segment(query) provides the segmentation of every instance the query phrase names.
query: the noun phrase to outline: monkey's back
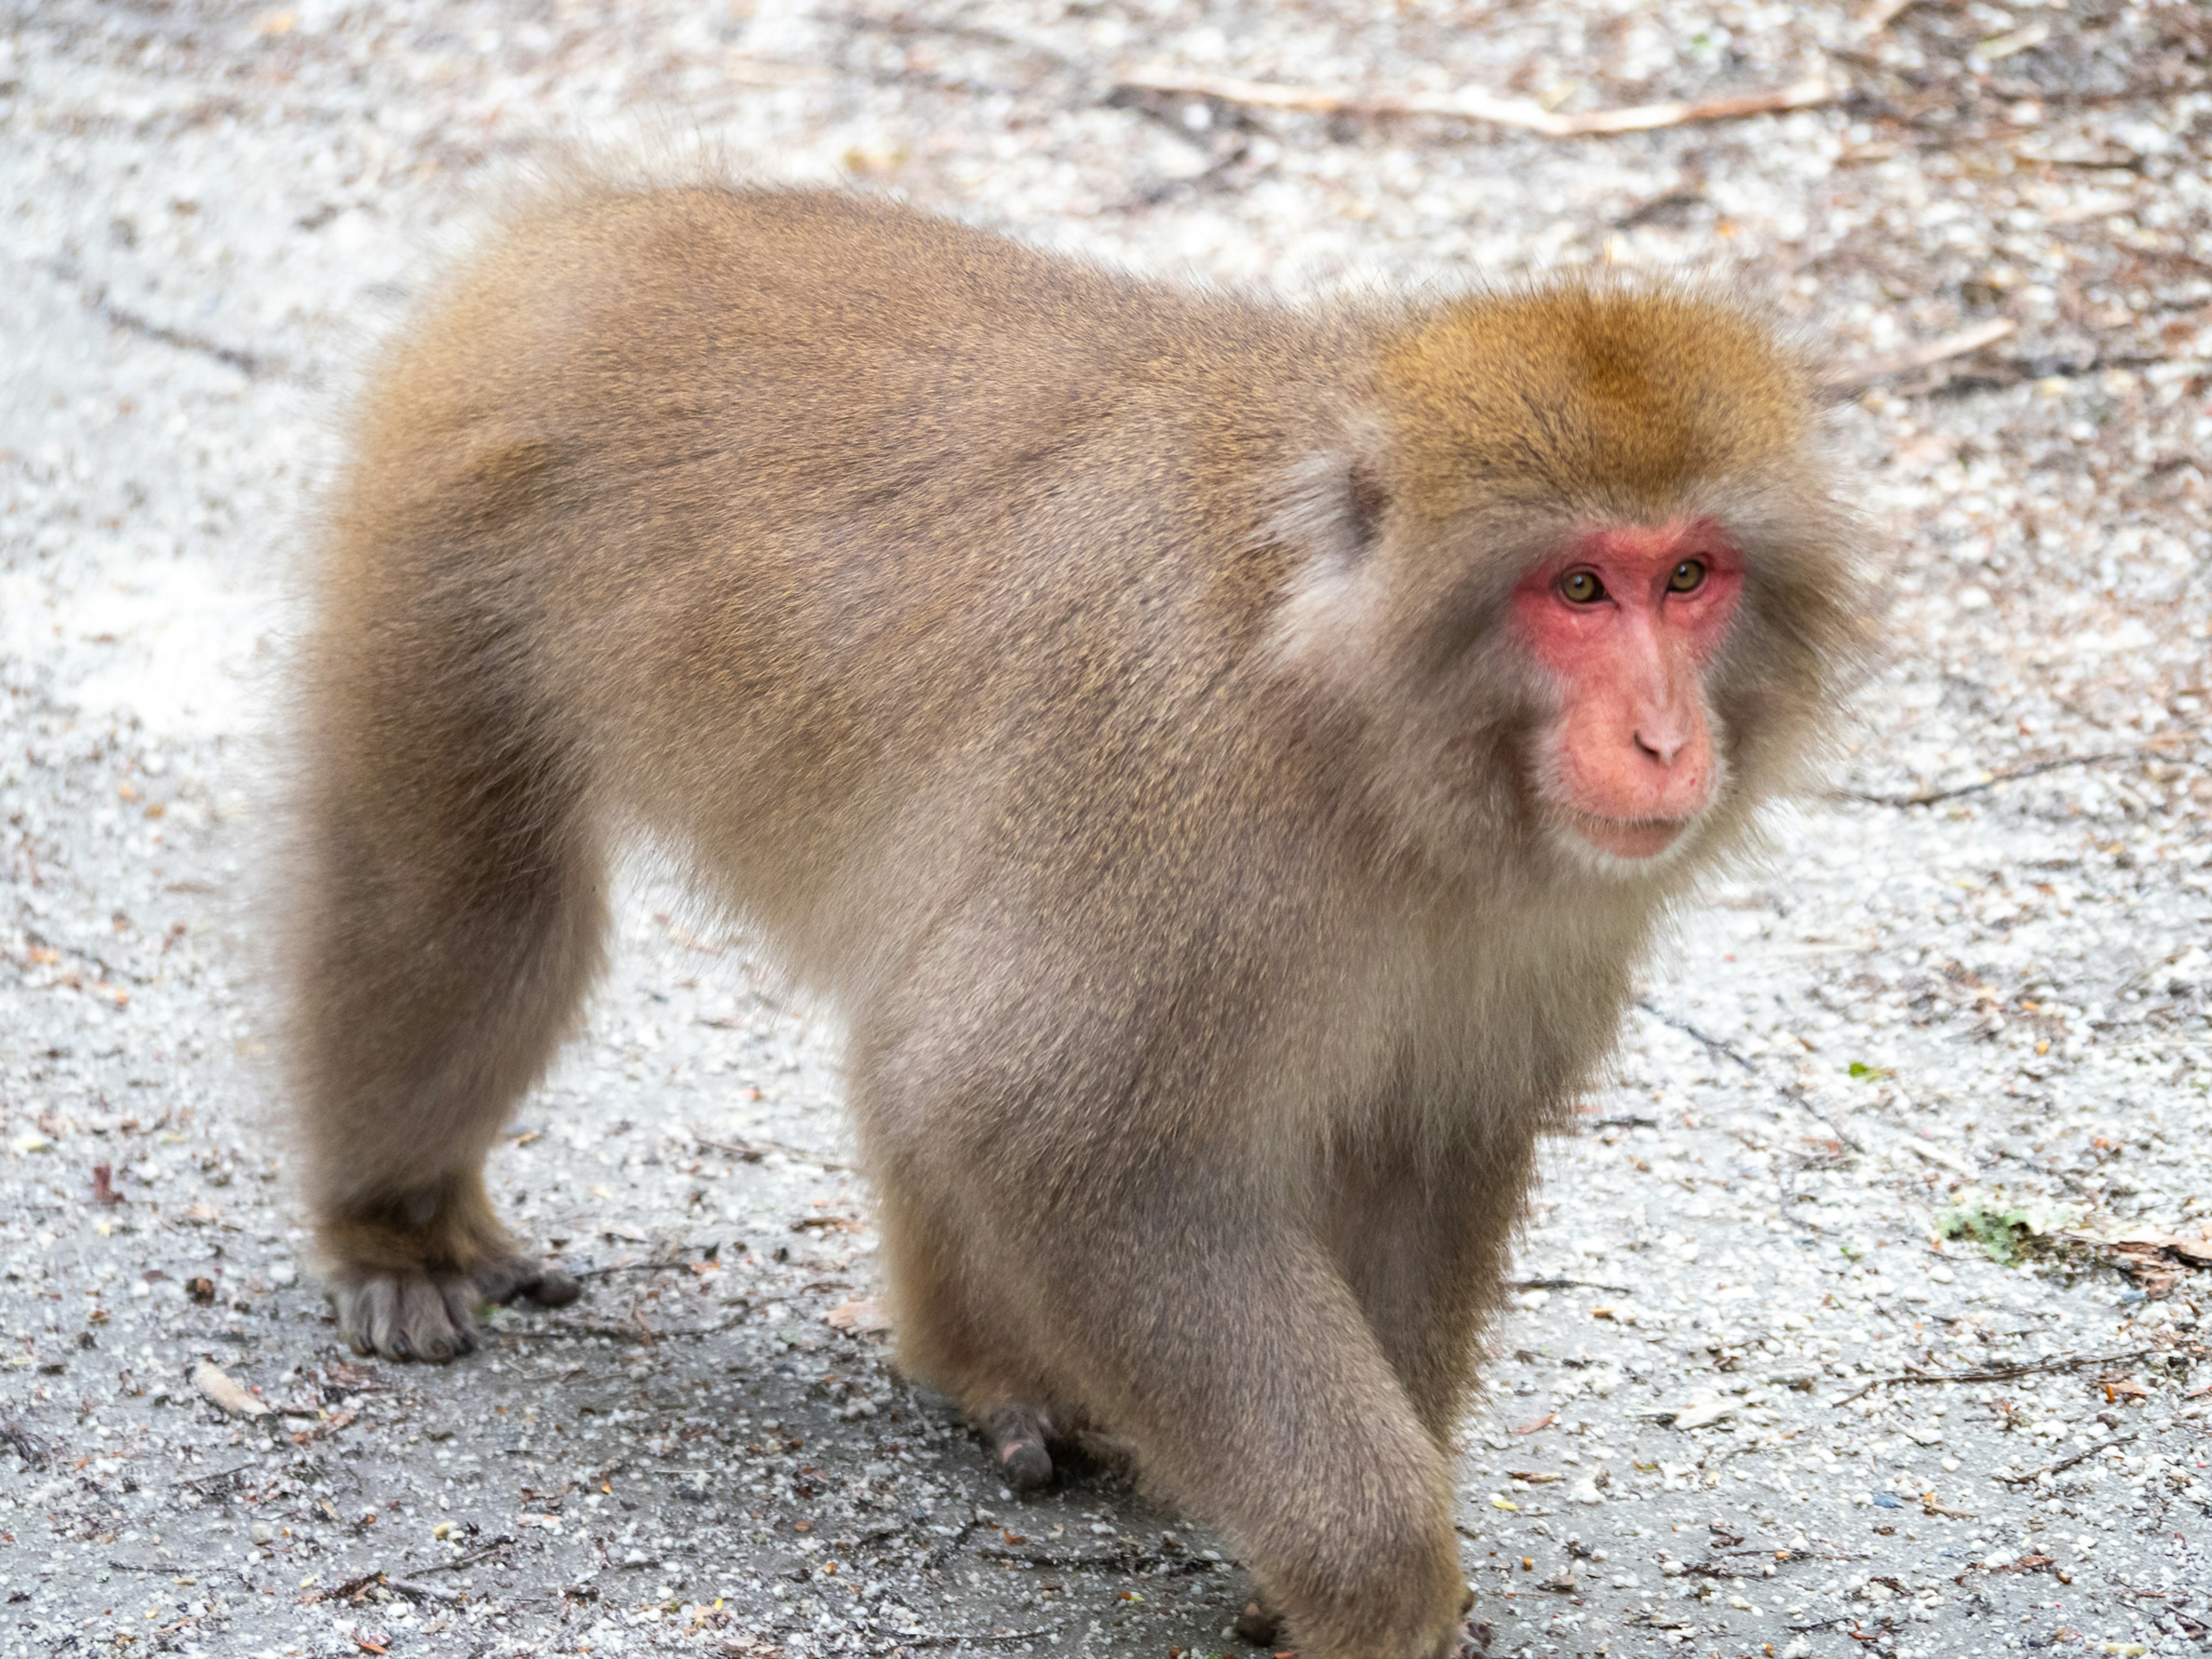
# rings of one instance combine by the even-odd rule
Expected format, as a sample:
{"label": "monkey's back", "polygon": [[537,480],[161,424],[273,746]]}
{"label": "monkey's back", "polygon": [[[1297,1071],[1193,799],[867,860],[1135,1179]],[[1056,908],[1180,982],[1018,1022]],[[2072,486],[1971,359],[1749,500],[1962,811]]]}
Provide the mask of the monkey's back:
{"label": "monkey's back", "polygon": [[[636,192],[590,187],[526,211],[449,283],[394,344],[362,407],[354,462],[336,496],[316,673],[326,736],[343,748],[374,681],[462,688],[606,819],[641,818],[694,855],[812,978],[841,979],[902,933],[896,917],[955,890],[978,836],[1049,882],[1059,844],[1089,861],[1103,818],[1129,814],[1128,858],[1160,875],[1244,817],[1277,761],[1219,765],[1218,748],[1257,743],[1255,641],[1221,623],[1271,579],[1260,480],[1311,444],[1345,380],[1353,325],[1126,279],[885,203],[842,193],[697,188]],[[1169,827],[1144,808],[1171,774],[1184,816]]]}

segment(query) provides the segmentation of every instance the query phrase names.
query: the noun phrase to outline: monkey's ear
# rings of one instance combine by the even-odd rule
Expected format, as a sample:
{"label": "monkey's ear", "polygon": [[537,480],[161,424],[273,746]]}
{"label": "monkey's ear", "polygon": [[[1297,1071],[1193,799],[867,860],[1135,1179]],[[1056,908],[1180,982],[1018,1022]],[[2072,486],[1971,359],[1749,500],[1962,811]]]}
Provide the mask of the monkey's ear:
{"label": "monkey's ear", "polygon": [[1358,540],[1358,551],[1364,552],[1381,533],[1381,526],[1389,502],[1388,487],[1375,463],[1367,458],[1355,458],[1349,467],[1346,481],[1352,529]]}
{"label": "monkey's ear", "polygon": [[1276,538],[1304,556],[1307,575],[1347,574],[1358,567],[1382,534],[1390,505],[1389,492],[1377,447],[1349,439],[1317,450],[1296,464],[1285,480],[1269,528]]}
{"label": "monkey's ear", "polygon": [[1367,643],[1383,608],[1372,554],[1386,532],[1392,504],[1380,443],[1358,441],[1370,434],[1357,433],[1316,449],[1285,474],[1269,526],[1271,539],[1290,556],[1272,642],[1279,661],[1333,677],[1358,673],[1370,655]]}

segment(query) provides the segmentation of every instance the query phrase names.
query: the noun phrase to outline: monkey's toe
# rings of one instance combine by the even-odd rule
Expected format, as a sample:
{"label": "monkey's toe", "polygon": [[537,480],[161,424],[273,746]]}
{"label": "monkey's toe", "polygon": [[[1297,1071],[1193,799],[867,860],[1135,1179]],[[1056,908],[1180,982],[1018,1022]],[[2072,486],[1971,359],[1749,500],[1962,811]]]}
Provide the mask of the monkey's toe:
{"label": "monkey's toe", "polygon": [[989,1413],[983,1425],[1006,1486],[1018,1492],[1033,1492],[1047,1486],[1054,1477],[1054,1464],[1047,1445],[1049,1426],[1042,1413],[1024,1407],[1006,1407]]}
{"label": "monkey's toe", "polygon": [[1032,1438],[1000,1442],[995,1448],[1002,1477],[1008,1487],[1018,1492],[1039,1490],[1051,1483],[1054,1467],[1048,1452],[1042,1443]]}
{"label": "monkey's toe", "polygon": [[1234,1622],[1233,1630],[1238,1638],[1253,1645],[1273,1649],[1279,1638],[1280,1629],[1280,1616],[1257,1598],[1248,1601],[1241,1613]]}
{"label": "monkey's toe", "polygon": [[579,1298],[583,1289],[580,1280],[563,1270],[532,1262],[520,1256],[507,1256],[477,1269],[471,1278],[477,1293],[485,1303],[504,1304],[524,1299],[539,1307],[556,1308],[569,1305]]}
{"label": "monkey's toe", "polygon": [[465,1279],[436,1279],[421,1275],[364,1274],[336,1281],[331,1289],[341,1338],[358,1354],[441,1364],[475,1349],[474,1291]]}
{"label": "monkey's toe", "polygon": [[1488,1622],[1462,1620],[1450,1659],[1487,1659],[1489,1644],[1493,1634],[1492,1628]]}

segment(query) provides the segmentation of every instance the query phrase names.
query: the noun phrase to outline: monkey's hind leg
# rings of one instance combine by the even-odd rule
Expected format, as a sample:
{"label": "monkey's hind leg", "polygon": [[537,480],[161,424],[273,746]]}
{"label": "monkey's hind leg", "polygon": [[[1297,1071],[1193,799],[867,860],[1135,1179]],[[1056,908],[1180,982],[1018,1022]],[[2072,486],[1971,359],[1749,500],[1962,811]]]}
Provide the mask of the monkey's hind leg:
{"label": "monkey's hind leg", "polygon": [[957,1398],[973,1429],[984,1439],[1004,1485],[1019,1494],[1040,1491],[1051,1484],[1056,1473],[1053,1448],[1074,1425],[1069,1414],[1053,1407],[1039,1379],[1021,1359],[1021,1345],[993,1311],[953,1228],[911,1196],[895,1169],[880,1171],[879,1219],[890,1298],[897,1313],[902,1369]]}
{"label": "monkey's hind leg", "polygon": [[308,802],[310,857],[295,968],[292,1043],[296,1095],[320,1255],[343,1339],[360,1352],[441,1362],[473,1347],[476,1305],[522,1297],[558,1306],[579,1295],[575,1279],[523,1258],[495,1214],[483,1186],[482,1163],[516,1100],[539,1076],[599,966],[605,917],[602,866],[576,798],[495,696],[471,696],[466,670],[410,673],[404,657],[338,690],[325,685],[330,714]]}

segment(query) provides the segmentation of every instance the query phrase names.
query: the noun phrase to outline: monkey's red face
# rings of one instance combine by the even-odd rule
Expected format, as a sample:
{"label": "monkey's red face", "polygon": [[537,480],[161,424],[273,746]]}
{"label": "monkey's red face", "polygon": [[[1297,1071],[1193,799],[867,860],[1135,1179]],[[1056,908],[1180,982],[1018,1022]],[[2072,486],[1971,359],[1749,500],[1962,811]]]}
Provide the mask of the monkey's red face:
{"label": "monkey's red face", "polygon": [[1614,526],[1589,530],[1528,573],[1513,594],[1516,621],[1534,659],[1554,679],[1559,710],[1539,760],[1539,787],[1565,825],[1599,851],[1632,860],[1654,857],[1672,846],[1714,796],[1720,770],[1710,729],[1705,672],[1725,635],[1742,586],[1742,562],[1709,523],[1678,523],[1659,528]]}

